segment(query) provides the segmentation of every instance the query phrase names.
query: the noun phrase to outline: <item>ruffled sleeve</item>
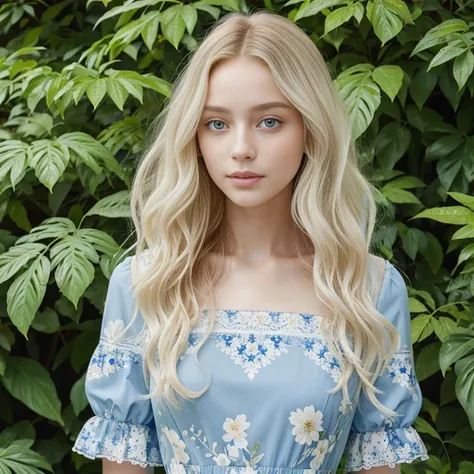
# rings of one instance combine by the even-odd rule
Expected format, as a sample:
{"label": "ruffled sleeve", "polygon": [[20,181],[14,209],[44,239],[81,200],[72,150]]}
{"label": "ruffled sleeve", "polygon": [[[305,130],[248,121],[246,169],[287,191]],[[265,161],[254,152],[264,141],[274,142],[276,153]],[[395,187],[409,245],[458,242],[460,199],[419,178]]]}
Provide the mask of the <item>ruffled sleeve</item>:
{"label": "ruffled sleeve", "polygon": [[407,289],[401,273],[389,262],[385,261],[385,273],[376,308],[398,329],[400,336],[400,344],[385,372],[378,377],[375,386],[383,392],[376,395],[382,405],[397,412],[397,416],[390,417],[378,410],[361,392],[345,450],[346,459],[344,473],[353,472],[380,466],[394,466],[401,463],[410,463],[419,458],[424,460],[428,459],[426,448],[417,432],[412,425],[421,408],[422,397],[419,385],[415,375],[411,342],[411,324]]}
{"label": "ruffled sleeve", "polygon": [[162,466],[163,462],[160,452],[152,407],[150,399],[140,399],[139,395],[149,394],[143,374],[143,350],[147,335],[146,327],[140,314],[132,321],[135,310],[135,300],[131,291],[131,257],[128,257],[114,269],[110,279],[107,293],[99,343],[92,356],[86,374],[85,390],[87,398],[95,416],[89,419],[82,428],[72,450],[92,459],[103,458],[118,462],[128,461],[141,466]]}

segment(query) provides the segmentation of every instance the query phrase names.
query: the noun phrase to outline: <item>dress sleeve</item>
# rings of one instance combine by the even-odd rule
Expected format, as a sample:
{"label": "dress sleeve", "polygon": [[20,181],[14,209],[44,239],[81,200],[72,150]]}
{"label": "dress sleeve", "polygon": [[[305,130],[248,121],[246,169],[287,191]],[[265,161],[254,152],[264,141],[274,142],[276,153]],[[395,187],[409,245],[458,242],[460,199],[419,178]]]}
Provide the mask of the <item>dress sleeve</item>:
{"label": "dress sleeve", "polygon": [[143,374],[143,350],[147,335],[146,326],[140,313],[132,321],[135,311],[135,301],[131,289],[131,255],[116,266],[111,276],[107,292],[99,342],[90,360],[86,374],[85,390],[88,401],[95,415],[84,424],[74,444],[73,451],[92,459],[105,458],[119,463],[126,461],[142,466],[162,466],[163,462],[160,453],[152,407],[150,399],[140,399],[139,395],[149,394]]}
{"label": "dress sleeve", "polygon": [[426,449],[419,435],[412,425],[421,409],[422,399],[421,391],[414,371],[413,354],[411,342],[411,323],[407,290],[406,285],[399,271],[389,262],[385,260],[385,272],[377,303],[377,310],[395,325],[400,335],[400,343],[387,368],[377,379],[375,386],[383,392],[376,395],[381,404],[397,413],[397,416],[387,416],[375,407],[362,392],[357,405],[345,451],[346,459],[344,473],[381,466],[395,467],[396,464],[413,462],[416,458],[428,459]]}

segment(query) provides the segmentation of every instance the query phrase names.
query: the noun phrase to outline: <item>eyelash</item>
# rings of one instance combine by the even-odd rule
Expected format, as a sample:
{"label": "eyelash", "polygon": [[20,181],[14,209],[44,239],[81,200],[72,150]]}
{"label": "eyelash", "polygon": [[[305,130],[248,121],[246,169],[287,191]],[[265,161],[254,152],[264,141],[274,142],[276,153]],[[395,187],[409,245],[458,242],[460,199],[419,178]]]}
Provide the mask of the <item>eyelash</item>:
{"label": "eyelash", "polygon": [[[226,123],[221,120],[217,119],[212,119],[205,123],[205,127],[212,131],[222,131],[220,130],[213,130],[209,129],[208,125],[213,122],[218,121],[224,123]],[[267,117],[263,119],[258,123],[260,123],[266,120],[274,120],[280,123],[280,124],[284,123],[279,119],[275,117]],[[276,129],[280,127],[274,127],[272,128],[267,128],[270,130]]]}

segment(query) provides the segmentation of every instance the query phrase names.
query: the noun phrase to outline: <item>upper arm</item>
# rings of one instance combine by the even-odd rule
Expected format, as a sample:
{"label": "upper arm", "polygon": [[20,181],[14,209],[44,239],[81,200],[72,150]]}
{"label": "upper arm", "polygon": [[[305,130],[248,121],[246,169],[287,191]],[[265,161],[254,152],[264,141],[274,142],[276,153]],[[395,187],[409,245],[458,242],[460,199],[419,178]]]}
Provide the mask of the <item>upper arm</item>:
{"label": "upper arm", "polygon": [[149,467],[142,467],[139,465],[134,465],[131,463],[126,461],[119,463],[104,458],[102,461],[102,473],[105,474],[153,474],[153,468]]}
{"label": "upper arm", "polygon": [[102,463],[109,474],[131,472],[144,474],[146,466],[162,466],[163,462],[161,457],[151,400],[141,396],[149,394],[143,371],[143,341],[147,337],[143,317],[136,310],[135,298],[131,290],[131,257],[126,257],[114,270],[109,282],[102,321],[99,341],[90,360],[86,374],[85,389],[87,398],[94,414],[83,426],[72,450],[92,459],[101,458],[111,461]]}
{"label": "upper arm", "polygon": [[386,269],[376,307],[378,311],[395,326],[400,336],[400,343],[384,372],[378,376],[374,387],[381,391],[376,396],[379,402],[385,407],[395,412],[394,416],[385,414],[374,405],[362,391],[360,396],[353,419],[347,444],[345,449],[346,461],[344,472],[360,471],[364,469],[371,474],[394,474],[393,468],[402,463],[409,463],[418,458],[427,459],[426,449],[413,424],[421,408],[422,398],[420,388],[415,374],[411,344],[411,322],[407,290],[406,285],[399,271],[386,260]]}

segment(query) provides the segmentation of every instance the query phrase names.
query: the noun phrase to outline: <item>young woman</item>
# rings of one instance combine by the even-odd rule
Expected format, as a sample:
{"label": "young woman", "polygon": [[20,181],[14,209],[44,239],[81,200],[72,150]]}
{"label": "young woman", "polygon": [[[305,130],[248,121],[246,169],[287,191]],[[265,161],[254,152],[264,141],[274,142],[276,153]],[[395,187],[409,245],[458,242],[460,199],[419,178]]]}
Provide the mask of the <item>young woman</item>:
{"label": "young woman", "polygon": [[344,472],[397,473],[401,464],[427,458],[426,449],[412,425],[423,401],[413,368],[407,288],[399,271],[388,261],[368,253],[377,212],[370,185],[360,172],[347,118],[321,54],[306,34],[285,18],[263,11],[251,14],[231,13],[218,22],[193,56],[177,84],[158,125],[158,133],[139,166],[132,189],[132,211],[138,239],[136,255],[127,257],[114,270],[109,285],[100,341],[87,370],[86,392],[95,416],[85,423],[73,450],[91,458],[103,458],[103,473],[143,473],[155,466],[164,466],[168,473],[239,474],[335,474],[341,459],[345,460]]}

